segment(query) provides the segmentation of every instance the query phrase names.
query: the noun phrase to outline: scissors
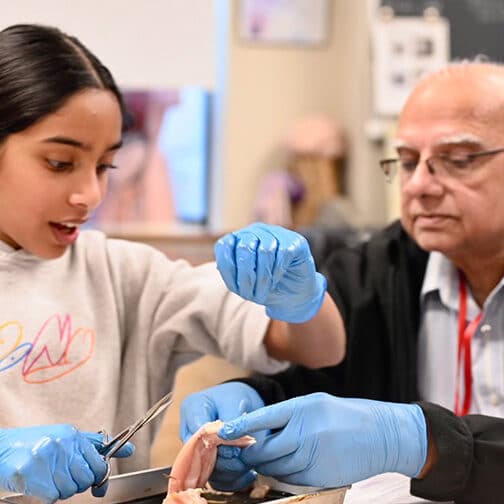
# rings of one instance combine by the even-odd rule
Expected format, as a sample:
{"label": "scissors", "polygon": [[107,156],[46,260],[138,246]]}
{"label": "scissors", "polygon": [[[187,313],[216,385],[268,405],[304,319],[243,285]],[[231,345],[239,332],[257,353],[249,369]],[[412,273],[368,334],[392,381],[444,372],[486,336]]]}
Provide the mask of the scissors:
{"label": "scissors", "polygon": [[111,467],[109,459],[121,448],[125,445],[138,430],[162,413],[166,408],[172,404],[173,400],[173,392],[170,392],[153,405],[146,413],[132,424],[124,429],[111,439],[108,439],[108,435],[104,430],[100,431],[104,436],[104,445],[99,450],[104,459],[107,464],[107,470],[105,475],[100,482],[92,486],[99,488],[104,485],[109,478],[111,471]]}

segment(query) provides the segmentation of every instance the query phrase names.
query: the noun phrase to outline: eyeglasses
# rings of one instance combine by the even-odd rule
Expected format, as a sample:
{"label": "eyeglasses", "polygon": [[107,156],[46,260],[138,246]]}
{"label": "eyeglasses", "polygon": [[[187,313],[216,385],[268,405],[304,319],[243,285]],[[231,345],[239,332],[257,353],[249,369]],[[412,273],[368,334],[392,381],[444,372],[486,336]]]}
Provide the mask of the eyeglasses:
{"label": "eyeglasses", "polygon": [[[504,152],[504,148],[488,150],[472,153],[461,156],[456,156],[452,157],[445,155],[435,155],[425,160],[427,166],[430,173],[442,178],[463,178],[469,174],[474,165],[473,162],[480,157],[491,156]],[[419,159],[409,158],[394,158],[392,159],[385,159],[380,161],[380,166],[385,175],[387,183],[390,183],[400,169],[402,175],[407,179],[411,177],[419,163]]]}

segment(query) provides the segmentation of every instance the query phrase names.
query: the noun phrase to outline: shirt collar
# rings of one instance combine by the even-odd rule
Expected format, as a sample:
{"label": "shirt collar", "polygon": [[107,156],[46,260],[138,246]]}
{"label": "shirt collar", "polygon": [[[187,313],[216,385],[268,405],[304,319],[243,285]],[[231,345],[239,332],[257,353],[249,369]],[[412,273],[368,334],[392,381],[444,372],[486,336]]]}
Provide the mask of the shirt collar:
{"label": "shirt collar", "polygon": [[1,252],[10,253],[16,252],[16,249],[15,249],[10,245],[5,242],[6,241],[0,240],[0,250]]}
{"label": "shirt collar", "polygon": [[21,248],[17,249],[8,244],[0,239],[0,259],[5,260],[17,260],[21,258],[24,261],[30,261],[41,262],[46,260],[40,258]]}
{"label": "shirt collar", "polygon": [[[458,270],[450,260],[440,252],[435,251],[430,253],[425,274],[421,292],[421,303],[424,304],[426,297],[431,293],[438,293],[441,303],[446,307],[457,312],[459,309],[459,274]],[[471,320],[481,311],[473,297],[469,289],[468,290],[467,303],[468,315]]]}

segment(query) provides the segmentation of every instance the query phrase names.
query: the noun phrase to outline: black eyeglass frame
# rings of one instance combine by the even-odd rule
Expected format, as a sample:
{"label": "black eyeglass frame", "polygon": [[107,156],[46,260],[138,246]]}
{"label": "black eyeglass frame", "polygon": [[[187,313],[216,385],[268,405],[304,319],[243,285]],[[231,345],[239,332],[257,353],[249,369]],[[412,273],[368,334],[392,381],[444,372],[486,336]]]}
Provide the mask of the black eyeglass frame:
{"label": "black eyeglass frame", "polygon": [[[480,157],[495,155],[504,152],[504,147],[498,148],[466,154],[463,158],[454,159],[444,155],[434,155],[425,160],[425,162],[429,170],[429,173],[434,174],[435,170],[431,162],[434,157],[442,160],[446,160],[466,165],[476,159]],[[387,158],[379,161],[380,166],[386,178],[386,182],[391,183],[397,173],[399,166],[400,158]],[[386,165],[392,165],[396,170],[391,170],[387,173]],[[420,160],[418,160],[415,166],[416,169]]]}

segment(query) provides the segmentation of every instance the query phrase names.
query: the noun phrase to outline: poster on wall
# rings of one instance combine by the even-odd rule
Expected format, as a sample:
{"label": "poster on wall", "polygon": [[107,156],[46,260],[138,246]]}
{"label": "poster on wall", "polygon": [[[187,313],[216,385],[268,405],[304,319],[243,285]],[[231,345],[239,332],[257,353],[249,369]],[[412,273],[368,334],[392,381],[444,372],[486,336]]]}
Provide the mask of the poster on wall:
{"label": "poster on wall", "polygon": [[393,117],[398,115],[407,97],[418,82],[423,76],[446,65],[450,59],[449,35],[450,27],[448,21],[440,16],[425,17],[415,16],[404,16],[400,17],[390,16],[378,16],[373,20],[372,31],[372,81],[373,111],[376,116]]}
{"label": "poster on wall", "polygon": [[330,13],[330,0],[240,0],[239,7],[239,13],[238,28],[240,40],[250,43],[274,44],[300,46],[320,45],[328,40]]}
{"label": "poster on wall", "polygon": [[123,89],[124,100],[130,123],[123,137],[123,143],[114,160],[118,168],[110,172],[106,197],[93,216],[91,226],[111,231],[132,229],[140,224],[144,228],[166,229],[174,224],[192,223],[205,224],[207,217],[210,94],[205,90],[194,86],[178,89]]}

